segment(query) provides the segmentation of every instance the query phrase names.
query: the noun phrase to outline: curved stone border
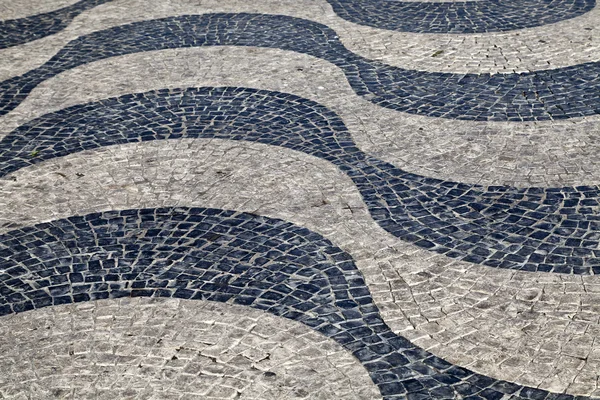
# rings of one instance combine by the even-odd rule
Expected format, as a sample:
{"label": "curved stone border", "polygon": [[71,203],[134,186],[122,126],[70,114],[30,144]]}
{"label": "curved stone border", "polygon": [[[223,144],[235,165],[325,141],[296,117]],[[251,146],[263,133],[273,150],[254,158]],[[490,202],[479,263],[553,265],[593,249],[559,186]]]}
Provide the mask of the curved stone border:
{"label": "curved stone border", "polygon": [[453,363],[491,377],[555,392],[592,396],[600,394],[595,375],[600,368],[600,343],[594,342],[594,337],[600,334],[600,282],[596,276],[536,273],[496,269],[457,261],[419,249],[386,233],[372,220],[351,180],[327,161],[290,150],[258,143],[211,139],[180,139],[118,145],[74,154],[35,165],[11,174],[11,180],[0,180],[0,233],[36,223],[107,210],[179,206],[233,209],[286,220],[321,234],[352,256],[364,277],[384,320],[392,330],[428,351]]}
{"label": "curved stone border", "polygon": [[0,20],[0,49],[19,45],[51,35],[62,30],[78,15],[85,11],[112,0],[81,0],[76,3],[54,11],[22,18],[9,20]]}
{"label": "curved stone border", "polygon": [[425,34],[382,30],[349,22],[337,16],[325,0],[313,0],[301,4],[271,0],[262,0],[255,2],[234,2],[214,0],[203,0],[201,9],[191,0],[172,0],[168,2],[157,0],[114,0],[78,16],[65,30],[57,34],[16,47],[0,50],[0,79],[4,80],[24,73],[43,64],[70,41],[78,37],[95,31],[133,22],[179,15],[221,12],[241,12],[285,15],[311,20],[325,25],[336,31],[345,47],[362,57],[407,69],[435,72],[466,73],[518,73],[557,68],[597,61],[600,44],[596,32],[600,10],[596,8],[580,17],[545,26],[501,33],[479,34]]}
{"label": "curved stone border", "polygon": [[66,393],[77,398],[133,398],[152,397],[164,399],[185,398],[237,399],[381,399],[379,392],[362,366],[339,345],[301,324],[250,308],[223,303],[160,298],[136,298],[107,300],[46,308],[31,312],[3,317],[0,326],[0,396],[15,398],[22,396],[47,398]]}
{"label": "curved stone border", "polygon": [[373,219],[383,228],[395,236],[416,245],[450,257],[494,267],[532,271],[578,274],[599,274],[600,218],[597,214],[599,188],[595,186],[552,188],[538,188],[484,187],[434,179],[409,173],[366,154],[356,147],[343,122],[336,114],[315,102],[285,93],[233,87],[226,88],[167,89],[123,96],[71,107],[41,117],[21,126],[0,141],[0,177],[29,165],[88,149],[133,142],[185,138],[215,138],[251,141],[297,150],[329,161],[350,177],[360,192]]}
{"label": "curved stone border", "polygon": [[334,340],[356,357],[369,372],[385,399],[400,399],[407,395],[426,396],[431,399],[478,395],[484,398],[537,399],[573,399],[573,396],[551,394],[545,391],[488,378],[448,363],[426,352],[393,333],[382,320],[366,286],[351,257],[316,233],[283,221],[232,211],[198,208],[163,208],[114,211],[72,217],[10,232],[0,236],[1,283],[0,316],[51,306],[120,297],[167,297],[225,302],[248,306],[300,322]]}
{"label": "curved stone border", "polygon": [[0,14],[3,20],[13,20],[27,17],[35,15],[54,11],[71,5],[81,0],[48,0],[43,2],[39,2],[35,0],[21,0],[18,2],[14,2],[10,0],[0,0]]}
{"label": "curved stone border", "polygon": [[371,155],[413,173],[440,179],[487,186],[544,187],[579,186],[600,182],[600,161],[593,155],[600,151],[600,144],[595,139],[600,133],[600,117],[531,123],[458,121],[410,115],[379,107],[355,95],[341,71],[332,64],[308,55],[275,49],[231,46],[163,50],[116,57],[76,67],[42,83],[12,112],[0,118],[0,139],[27,121],[70,106],[127,94],[165,88],[216,86],[237,86],[292,93],[317,102],[331,109],[341,117],[359,148]]}
{"label": "curved stone border", "polygon": [[4,80],[24,73],[43,64],[71,40],[96,31],[134,22],[178,15],[224,12],[243,12],[286,15],[310,20],[327,26],[335,31],[346,48],[362,57],[402,68],[433,72],[468,73],[517,73],[551,69],[597,61],[600,47],[597,31],[600,9],[596,8],[580,17],[545,26],[498,33],[478,34],[429,34],[389,31],[352,23],[337,16],[326,0],[313,0],[301,4],[271,0],[262,0],[250,3],[213,0],[203,0],[201,9],[191,0],[174,0],[167,2],[156,0],[114,0],[78,16],[66,29],[57,34],[16,47],[0,50],[0,79]]}
{"label": "curved stone border", "polygon": [[555,0],[551,2],[536,0],[470,1],[458,2],[409,2],[390,0],[327,0],[339,16],[352,22],[384,29],[422,33],[472,33],[495,32],[520,29],[550,24],[582,15],[595,7],[595,0]]}
{"label": "curved stone border", "polygon": [[325,26],[304,20],[282,16],[243,14],[207,14],[199,16],[185,16],[135,23],[93,33],[74,40],[44,65],[25,74],[0,83],[0,115],[4,115],[19,105],[32,89],[45,80],[73,67],[109,57],[139,52],[173,48],[225,45],[271,47],[300,52],[327,60],[342,69],[350,85],[357,94],[380,106],[403,112],[442,118],[472,120],[528,121],[571,118],[597,114],[600,109],[600,63],[592,63],[532,73],[488,75],[435,73],[405,70],[362,58],[346,49],[332,30]]}
{"label": "curved stone border", "polygon": [[[327,0],[340,17],[352,22],[378,28],[421,33],[453,33],[457,34],[505,31],[540,26],[574,18],[590,11],[595,7],[595,0],[554,0],[552,5],[539,0],[492,2],[475,1],[457,2],[406,2],[383,0],[358,1],[354,0]],[[60,32],[78,15],[85,11],[112,0],[81,0],[74,4],[49,12],[16,19],[0,20],[0,49],[19,45]]]}

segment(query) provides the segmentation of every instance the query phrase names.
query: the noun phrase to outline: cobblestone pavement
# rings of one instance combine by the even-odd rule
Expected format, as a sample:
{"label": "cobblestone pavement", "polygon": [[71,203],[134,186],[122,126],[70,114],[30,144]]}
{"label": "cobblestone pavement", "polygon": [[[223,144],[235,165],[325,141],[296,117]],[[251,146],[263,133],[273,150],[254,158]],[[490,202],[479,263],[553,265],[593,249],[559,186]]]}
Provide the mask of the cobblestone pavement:
{"label": "cobblestone pavement", "polygon": [[276,0],[50,0],[45,2],[0,0],[0,399],[600,399],[600,167],[597,160],[600,113],[600,12],[594,0],[511,1]]}

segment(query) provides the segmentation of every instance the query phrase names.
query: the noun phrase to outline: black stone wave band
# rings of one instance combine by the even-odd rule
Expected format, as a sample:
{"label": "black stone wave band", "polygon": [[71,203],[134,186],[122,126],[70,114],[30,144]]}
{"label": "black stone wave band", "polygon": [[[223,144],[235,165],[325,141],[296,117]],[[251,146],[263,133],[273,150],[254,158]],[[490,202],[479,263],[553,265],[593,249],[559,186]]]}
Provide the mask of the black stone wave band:
{"label": "black stone wave band", "polygon": [[50,12],[17,19],[5,20],[0,20],[0,49],[16,46],[57,33],[66,28],[73,19],[83,12],[99,5],[109,2],[110,0],[81,0],[69,6]]}
{"label": "black stone wave band", "polygon": [[409,173],[366,154],[356,147],[342,120],[334,112],[315,102],[286,93],[235,87],[167,89],[127,95],[71,107],[39,117],[21,126],[0,141],[0,176],[4,176],[21,168],[50,159],[104,146],[158,140],[188,138],[214,138],[258,142],[302,152],[329,161],[350,177],[360,192],[373,219],[392,235],[421,247],[450,257],[488,266],[520,270],[574,274],[600,274],[600,189],[596,186],[549,188],[534,187],[521,189],[505,186],[486,187],[440,180]]}
{"label": "black stone wave band", "polygon": [[600,113],[600,62],[593,62],[562,68],[518,74],[461,74],[428,72],[402,69],[358,56],[344,47],[333,30],[323,25],[311,21],[279,15],[247,14],[206,14],[183,16],[138,22],[88,34],[70,42],[45,64],[22,75],[0,82],[0,116],[8,113],[20,104],[38,84],[62,72],[78,66],[111,57],[134,53],[177,48],[212,46],[253,46],[275,48],[303,53],[328,61],[340,68],[355,93],[380,106],[403,112],[433,117],[469,120],[526,121],[560,119],[588,116]]}
{"label": "black stone wave band", "polygon": [[427,352],[392,332],[382,319],[362,276],[349,255],[318,234],[284,221],[239,212],[205,208],[161,208],[111,211],[67,218],[16,230],[0,236],[0,316],[56,305],[120,297],[166,297],[226,302],[248,306],[282,317],[300,322],[340,344],[360,361],[386,400],[405,399],[499,399],[574,400],[574,396],[558,394],[487,377],[447,362]]}
{"label": "black stone wave band", "polygon": [[331,5],[338,16],[351,22],[383,29],[421,33],[448,33],[461,34],[508,31],[545,25],[580,16],[593,9],[596,5],[595,0],[500,0],[447,2],[430,2],[383,0],[327,0]]}

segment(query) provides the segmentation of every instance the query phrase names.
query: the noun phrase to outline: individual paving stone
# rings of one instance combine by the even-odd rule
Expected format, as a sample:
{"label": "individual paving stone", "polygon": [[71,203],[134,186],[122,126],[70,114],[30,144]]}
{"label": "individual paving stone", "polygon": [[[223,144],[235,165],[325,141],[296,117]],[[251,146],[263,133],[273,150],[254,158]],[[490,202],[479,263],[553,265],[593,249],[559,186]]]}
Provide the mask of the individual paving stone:
{"label": "individual paving stone", "polygon": [[144,208],[184,205],[238,210],[286,220],[321,234],[354,258],[385,321],[392,330],[439,357],[482,374],[555,392],[583,395],[598,395],[597,374],[600,357],[600,343],[581,341],[600,332],[600,288],[598,277],[522,272],[484,267],[456,261],[426,252],[386,234],[370,217],[352,181],[328,162],[294,151],[256,143],[211,139],[182,139],[127,144],[78,153],[25,168],[10,176],[16,181],[0,181],[0,220],[1,232],[45,221],[113,209]]}
{"label": "individual paving stone", "polygon": [[155,140],[187,138],[215,138],[252,141],[297,150],[329,161],[350,177],[358,188],[373,219],[383,228],[398,238],[450,257],[494,267],[532,271],[578,274],[600,274],[600,260],[598,256],[600,221],[598,214],[598,188],[594,186],[547,188],[484,187],[434,179],[412,174],[365,154],[355,146],[343,123],[335,113],[314,102],[289,94],[234,87],[230,88],[168,89],[107,99],[99,102],[75,106],[41,117],[22,126],[0,141],[0,177],[26,166],[79,151],[116,144]]}
{"label": "individual paving stone", "polygon": [[106,300],[46,308],[26,313],[3,317],[0,327],[0,395],[6,398],[36,397],[159,399],[201,398],[222,399],[232,398],[247,399],[374,399],[382,398],[363,367],[338,344],[301,324],[246,307],[214,302],[162,298],[156,299],[137,298]]}
{"label": "individual paving stone", "polygon": [[428,353],[393,333],[382,320],[361,275],[350,256],[316,233],[283,221],[226,210],[199,208],[162,208],[114,211],[71,217],[9,232],[1,236],[0,314],[7,315],[58,305],[121,297],[165,297],[226,302],[247,306],[302,323],[333,340],[355,356],[367,370],[385,399],[397,399],[409,397],[450,399],[465,396],[499,399],[573,399],[573,396],[551,394],[545,391],[492,379],[453,365]]}
{"label": "individual paving stone", "polygon": [[385,29],[423,33],[470,33],[493,32],[520,29],[554,23],[562,20],[576,17],[589,11],[595,7],[595,0],[554,0],[550,2],[537,0],[472,1],[456,2],[414,2],[375,0],[364,1],[358,0],[327,0],[339,16],[352,22]]}
{"label": "individual paving stone", "polygon": [[592,63],[532,73],[491,75],[434,73],[406,70],[363,58],[351,52],[342,45],[334,31],[325,26],[309,21],[282,16],[243,14],[209,14],[200,16],[184,16],[130,24],[87,35],[73,41],[41,67],[0,83],[1,114],[4,115],[19,105],[32,89],[48,78],[76,66],[109,57],[139,52],[174,48],[225,45],[271,47],[300,52],[324,59],[341,68],[351,86],[357,94],[380,106],[408,113],[453,119],[526,121],[533,120],[563,119],[598,114],[600,104],[599,85],[600,63]]}
{"label": "individual paving stone", "polygon": [[600,181],[600,163],[594,156],[600,149],[596,138],[600,132],[600,117],[530,123],[448,120],[405,114],[377,106],[355,95],[340,70],[328,62],[303,54],[274,49],[230,46],[163,50],[155,52],[137,53],[100,61],[74,68],[44,82],[14,111],[0,118],[0,138],[31,119],[70,106],[131,93],[143,92],[155,89],[209,86],[248,86],[258,89],[287,92],[316,101],[333,110],[342,118],[357,146],[367,153],[410,172],[440,179],[491,186],[507,185],[517,187],[545,186],[551,187],[593,185]]}
{"label": "individual paving stone", "polygon": [[85,11],[111,0],[82,0],[76,3],[57,10],[45,13],[17,19],[5,20],[0,20],[0,49],[18,45],[44,37],[58,32],[65,28],[76,16]]}

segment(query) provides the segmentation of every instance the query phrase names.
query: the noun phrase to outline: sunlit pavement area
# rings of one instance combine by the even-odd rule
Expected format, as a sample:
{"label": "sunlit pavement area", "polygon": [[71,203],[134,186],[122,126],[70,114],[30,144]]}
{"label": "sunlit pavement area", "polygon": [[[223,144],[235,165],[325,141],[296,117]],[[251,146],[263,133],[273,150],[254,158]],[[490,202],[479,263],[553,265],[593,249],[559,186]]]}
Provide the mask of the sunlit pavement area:
{"label": "sunlit pavement area", "polygon": [[562,400],[600,397],[600,127],[600,9],[594,0],[477,0],[473,1],[289,0],[0,0],[0,399],[503,399]]}

